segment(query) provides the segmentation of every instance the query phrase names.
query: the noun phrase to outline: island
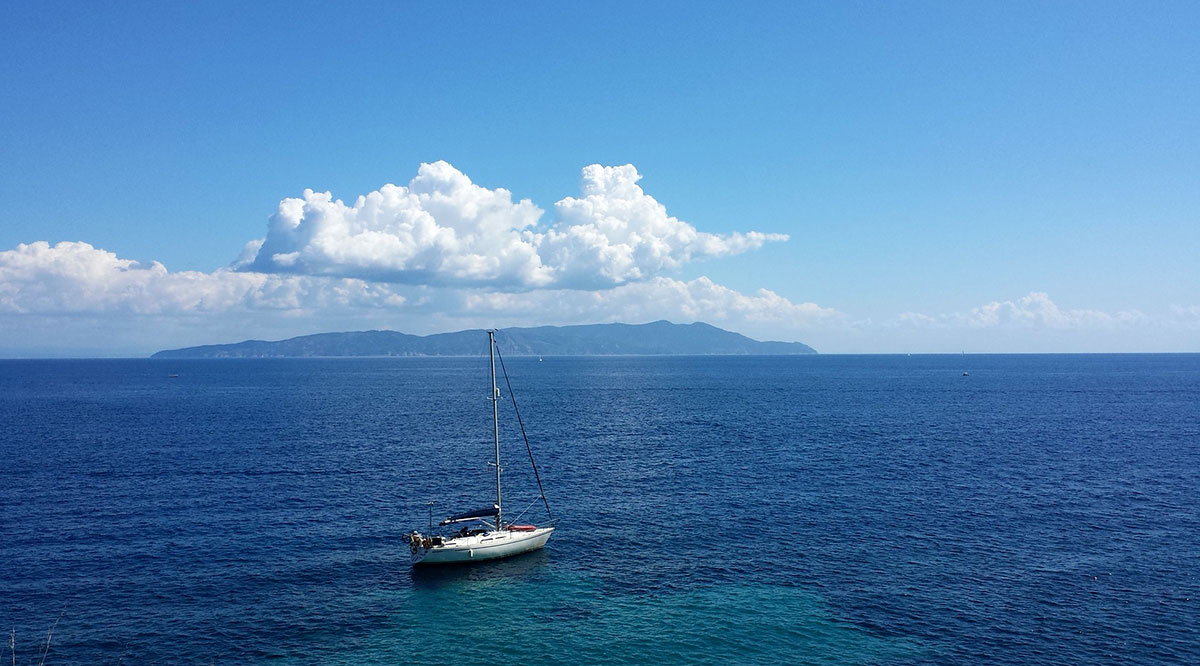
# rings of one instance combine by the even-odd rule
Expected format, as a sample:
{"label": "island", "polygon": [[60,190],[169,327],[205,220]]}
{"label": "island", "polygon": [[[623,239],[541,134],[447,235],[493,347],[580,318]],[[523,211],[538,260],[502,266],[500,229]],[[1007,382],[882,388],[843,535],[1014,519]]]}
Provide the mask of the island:
{"label": "island", "polygon": [[[516,356],[659,355],[782,355],[817,354],[813,348],[798,342],[760,341],[704,323],[675,324],[665,320],[636,325],[619,323],[499,329],[497,340],[506,354]],[[481,329],[419,336],[388,330],[326,333],[302,336],[278,341],[248,340],[236,343],[199,346],[159,351],[150,357],[161,359],[207,358],[331,357],[410,356],[473,356],[487,353]]]}

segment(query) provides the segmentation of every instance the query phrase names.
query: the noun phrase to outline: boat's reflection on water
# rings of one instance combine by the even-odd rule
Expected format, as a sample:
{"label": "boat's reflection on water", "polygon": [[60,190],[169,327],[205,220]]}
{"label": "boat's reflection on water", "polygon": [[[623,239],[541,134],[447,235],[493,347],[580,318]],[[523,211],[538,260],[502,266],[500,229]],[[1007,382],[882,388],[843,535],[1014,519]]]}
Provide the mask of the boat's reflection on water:
{"label": "boat's reflection on water", "polygon": [[431,591],[466,585],[471,587],[504,582],[521,582],[538,576],[545,575],[551,555],[543,548],[529,553],[502,559],[456,564],[420,565],[411,568],[411,577],[413,589]]}

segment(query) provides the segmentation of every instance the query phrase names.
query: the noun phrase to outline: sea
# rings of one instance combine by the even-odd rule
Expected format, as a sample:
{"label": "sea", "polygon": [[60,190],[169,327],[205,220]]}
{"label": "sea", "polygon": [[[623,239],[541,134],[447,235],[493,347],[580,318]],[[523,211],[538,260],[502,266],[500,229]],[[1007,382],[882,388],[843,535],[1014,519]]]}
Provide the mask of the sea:
{"label": "sea", "polygon": [[[545,549],[510,560],[414,570],[403,536],[451,514],[489,505],[495,498],[488,358],[0,360],[0,664],[221,664],[813,664],[1200,664],[1200,355],[950,355],[503,358],[500,383],[503,497],[508,517],[558,526]],[[523,423],[551,512],[542,504],[521,430]]]}

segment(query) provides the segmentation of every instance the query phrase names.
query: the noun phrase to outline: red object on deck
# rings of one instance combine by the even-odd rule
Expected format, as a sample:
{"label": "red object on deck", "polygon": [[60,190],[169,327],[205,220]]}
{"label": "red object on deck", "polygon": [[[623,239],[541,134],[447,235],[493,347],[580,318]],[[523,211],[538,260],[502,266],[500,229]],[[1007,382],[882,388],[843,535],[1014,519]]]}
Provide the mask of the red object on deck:
{"label": "red object on deck", "polygon": [[524,532],[533,531],[537,528],[533,525],[509,525],[509,529],[512,531],[520,531]]}

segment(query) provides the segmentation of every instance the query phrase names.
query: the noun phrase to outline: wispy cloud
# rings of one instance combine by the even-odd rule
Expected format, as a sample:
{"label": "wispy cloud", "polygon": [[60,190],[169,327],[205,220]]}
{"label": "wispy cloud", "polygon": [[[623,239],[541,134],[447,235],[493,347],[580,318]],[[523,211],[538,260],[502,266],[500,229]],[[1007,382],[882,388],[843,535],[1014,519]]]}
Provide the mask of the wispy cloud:
{"label": "wispy cloud", "polygon": [[1149,317],[1137,310],[1126,310],[1111,312],[1089,309],[1061,309],[1045,292],[1032,292],[1015,300],[993,301],[966,311],[933,315],[913,312],[901,313],[894,324],[907,326],[936,328],[963,327],[982,329],[1006,328],[1087,329],[1135,326],[1149,322]]}
{"label": "wispy cloud", "polygon": [[302,311],[340,307],[385,307],[402,305],[405,298],[389,287],[353,279],[333,279],[246,273],[223,269],[208,273],[193,271],[170,272],[161,262],[139,263],[83,242],[60,242],[53,246],[41,240],[0,253],[0,312],[15,314],[122,313],[149,315],[217,313],[241,310]]}
{"label": "wispy cloud", "polygon": [[[209,273],[190,271],[170,272],[159,262],[143,264],[81,242],[34,242],[0,253],[0,313],[36,315],[155,315],[163,317],[248,312],[273,312],[297,316],[345,316],[358,309],[373,322],[378,322],[380,310],[403,316],[433,318],[444,326],[498,324],[563,324],[603,321],[642,321],[663,318],[685,321],[699,320],[752,328],[768,324],[791,332],[842,318],[838,311],[811,303],[794,303],[766,288],[747,295],[703,278],[685,281],[662,277],[601,290],[547,289],[507,292],[476,288],[411,286],[371,282],[359,279],[265,274],[222,269]],[[414,325],[428,330],[429,321]]]}
{"label": "wispy cloud", "polygon": [[749,295],[717,284],[705,277],[687,281],[661,277],[647,281],[628,284],[606,290],[545,290],[517,293],[488,292],[480,290],[463,292],[460,312],[468,315],[508,319],[513,322],[551,319],[545,323],[563,324],[599,321],[645,321],[662,318],[687,322],[700,320],[745,331],[793,333],[844,318],[841,312],[812,303],[794,303],[770,290],[762,289]]}
{"label": "wispy cloud", "polygon": [[1186,306],[1180,305],[1171,305],[1170,309],[1176,321],[1179,325],[1189,329],[1200,329],[1200,305],[1190,305]]}

